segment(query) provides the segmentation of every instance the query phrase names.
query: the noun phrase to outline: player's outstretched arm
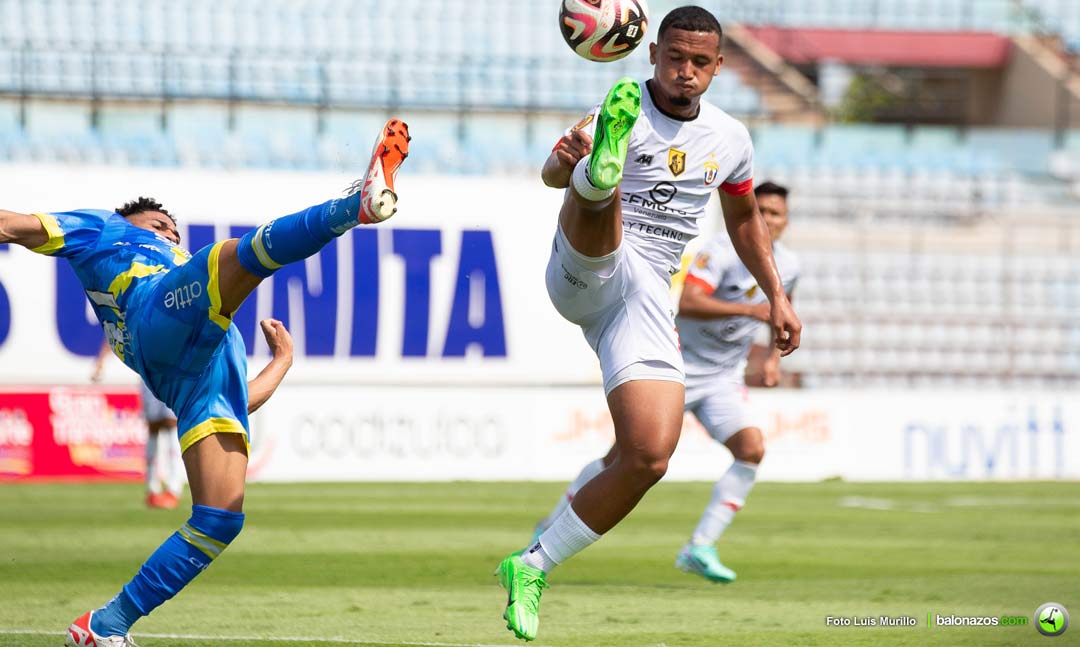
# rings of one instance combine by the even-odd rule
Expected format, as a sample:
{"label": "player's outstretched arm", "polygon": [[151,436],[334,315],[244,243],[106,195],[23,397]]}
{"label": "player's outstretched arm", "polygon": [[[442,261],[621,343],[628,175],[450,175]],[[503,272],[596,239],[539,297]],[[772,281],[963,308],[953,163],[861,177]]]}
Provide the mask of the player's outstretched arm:
{"label": "player's outstretched arm", "polygon": [[280,321],[273,319],[264,319],[260,323],[263,333],[272,354],[272,359],[262,371],[248,383],[249,400],[248,407],[248,414],[252,413],[262,406],[276,390],[284,378],[293,361],[293,341],[291,335]]}
{"label": "player's outstretched arm", "polygon": [[719,194],[726,227],[737,254],[768,298],[771,305],[770,320],[774,343],[784,356],[799,348],[802,325],[795,313],[785,292],[772,252],[772,243],[766,224],[759,210],[753,192],[740,196],[733,196],[721,190]]}
{"label": "player's outstretched arm", "polygon": [[10,211],[0,210],[0,243],[14,243],[30,249],[38,248],[48,242],[49,236],[39,219],[34,216]]}
{"label": "player's outstretched arm", "polygon": [[544,165],[541,175],[545,185],[553,188],[564,189],[570,185],[572,173],[579,160],[590,154],[592,149],[592,137],[587,133],[581,130],[576,130],[570,134],[561,138]]}
{"label": "player's outstretched arm", "polygon": [[756,304],[747,304],[723,301],[713,298],[708,291],[697,282],[685,282],[679,301],[679,316],[694,319],[715,319],[736,316],[749,316],[766,323],[770,323],[770,307],[768,303]]}

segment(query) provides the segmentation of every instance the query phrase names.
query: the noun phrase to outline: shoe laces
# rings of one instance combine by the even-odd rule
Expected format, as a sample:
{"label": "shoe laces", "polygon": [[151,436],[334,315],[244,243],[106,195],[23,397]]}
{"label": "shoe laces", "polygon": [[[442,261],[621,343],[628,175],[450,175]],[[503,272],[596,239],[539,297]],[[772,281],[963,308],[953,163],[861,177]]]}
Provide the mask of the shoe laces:
{"label": "shoe laces", "polygon": [[518,601],[522,603],[532,612],[538,612],[540,600],[542,590],[549,587],[542,574],[529,572],[520,572],[517,577],[518,590],[522,594],[518,597]]}
{"label": "shoe laces", "polygon": [[361,191],[365,182],[365,178],[359,178],[351,183],[349,187],[344,191],[344,196],[349,197]]}

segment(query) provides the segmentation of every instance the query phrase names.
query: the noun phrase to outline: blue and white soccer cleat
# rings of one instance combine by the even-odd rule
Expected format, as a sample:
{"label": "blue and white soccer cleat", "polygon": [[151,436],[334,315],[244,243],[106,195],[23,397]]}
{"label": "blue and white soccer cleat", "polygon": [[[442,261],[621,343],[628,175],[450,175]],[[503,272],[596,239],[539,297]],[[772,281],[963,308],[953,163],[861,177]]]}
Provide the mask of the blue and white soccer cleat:
{"label": "blue and white soccer cleat", "polygon": [[675,562],[676,567],[685,572],[699,575],[710,581],[728,583],[736,580],[736,573],[721,563],[718,557],[715,547],[711,545],[703,546],[688,545],[683,547],[677,556]]}
{"label": "blue and white soccer cleat", "polygon": [[93,610],[79,617],[69,626],[65,640],[65,647],[138,647],[130,635],[102,637],[94,633],[90,627]]}

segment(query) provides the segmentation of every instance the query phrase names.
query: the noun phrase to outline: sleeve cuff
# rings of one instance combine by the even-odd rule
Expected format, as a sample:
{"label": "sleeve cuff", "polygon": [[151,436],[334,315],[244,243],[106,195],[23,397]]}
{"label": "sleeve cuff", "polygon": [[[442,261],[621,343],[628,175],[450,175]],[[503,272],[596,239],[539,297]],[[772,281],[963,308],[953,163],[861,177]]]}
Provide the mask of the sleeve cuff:
{"label": "sleeve cuff", "polygon": [[64,234],[55,216],[47,213],[33,213],[32,215],[40,221],[48,236],[48,240],[43,244],[31,250],[33,252],[48,255],[50,255],[64,247]]}
{"label": "sleeve cuff", "polygon": [[693,274],[687,274],[684,280],[684,285],[694,285],[702,289],[707,293],[711,295],[716,291],[716,287],[712,285],[707,281]]}
{"label": "sleeve cuff", "polygon": [[753,177],[742,182],[734,183],[726,182],[721,185],[721,189],[730,195],[738,197],[746,195],[752,192],[753,188]]}

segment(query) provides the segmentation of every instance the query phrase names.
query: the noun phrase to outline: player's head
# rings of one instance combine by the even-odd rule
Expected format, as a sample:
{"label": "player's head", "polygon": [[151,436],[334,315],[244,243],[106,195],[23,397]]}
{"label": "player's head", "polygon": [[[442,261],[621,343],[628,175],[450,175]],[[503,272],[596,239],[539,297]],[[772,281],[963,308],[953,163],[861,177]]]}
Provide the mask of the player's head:
{"label": "player's head", "polygon": [[723,61],[721,50],[722,29],[714,14],[700,7],[694,6],[683,6],[675,9],[668,13],[660,24],[656,44],[650,44],[650,61],[654,66],[653,86],[657,86],[671,104],[679,107],[694,106],[698,98],[706,92],[712,80],[718,73]]}
{"label": "player's head", "polygon": [[767,181],[758,185],[754,190],[755,196],[760,210],[764,218],[772,240],[774,241],[779,239],[788,225],[789,221],[788,214],[788,203],[787,199],[789,191],[787,188],[772,182]]}
{"label": "player's head", "polygon": [[125,203],[122,207],[115,209],[116,213],[124,217],[134,226],[155,232],[177,244],[181,243],[175,220],[161,204],[152,198],[140,197],[138,199]]}

